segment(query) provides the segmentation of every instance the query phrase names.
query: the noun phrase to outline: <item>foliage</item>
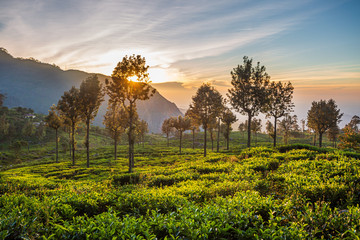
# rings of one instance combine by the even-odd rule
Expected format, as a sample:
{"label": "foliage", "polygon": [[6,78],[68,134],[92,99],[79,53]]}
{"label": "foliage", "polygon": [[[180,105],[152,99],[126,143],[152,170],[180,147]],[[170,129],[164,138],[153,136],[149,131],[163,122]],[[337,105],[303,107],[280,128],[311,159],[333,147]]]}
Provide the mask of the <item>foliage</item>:
{"label": "foliage", "polygon": [[356,130],[349,125],[348,125],[343,129],[344,133],[339,137],[340,141],[339,147],[342,149],[351,149],[360,152],[360,133],[356,132]]}
{"label": "foliage", "polygon": [[359,237],[360,225],[360,212],[358,194],[360,187],[359,160],[344,155],[342,151],[314,147],[309,145],[290,145],[282,147],[274,148],[261,147],[244,149],[240,154],[211,153],[203,158],[201,152],[187,149],[186,154],[175,156],[176,149],[153,147],[144,150],[139,158],[144,160],[134,173],[126,173],[126,147],[121,148],[121,156],[114,165],[108,165],[107,158],[111,156],[111,148],[97,149],[99,155],[95,157],[92,168],[86,168],[86,161],[81,161],[74,167],[67,161],[27,166],[0,171],[0,236],[4,239],[169,239],[270,239],[278,238],[297,239],[355,239]]}
{"label": "foliage", "polygon": [[73,86],[69,91],[64,92],[64,93],[61,97],[61,98],[58,102],[57,107],[59,111],[61,116],[65,119],[65,122],[69,123],[71,130],[71,137],[72,157],[73,165],[75,165],[75,130],[77,125],[80,120],[81,115],[80,108],[81,102],[79,89],[78,89]]}
{"label": "foliage", "polygon": [[285,116],[285,114],[289,114],[294,106],[294,105],[292,101],[294,88],[290,82],[286,83],[283,83],[279,81],[280,82],[272,82],[269,86],[269,95],[268,93],[269,103],[265,106],[268,108],[267,111],[266,115],[269,117],[274,117],[274,128],[273,133],[274,147],[276,147],[277,124],[277,120],[280,118]]}
{"label": "foliage", "polygon": [[225,128],[223,134],[226,139],[227,145],[226,149],[229,150],[230,134],[230,133],[232,130],[232,129],[231,125],[237,121],[237,119],[235,115],[234,115],[230,109],[226,108],[222,114],[222,120],[225,126],[224,126]]}
{"label": "foliage", "polygon": [[173,128],[177,130],[179,134],[180,143],[179,144],[179,152],[181,155],[183,131],[190,130],[191,126],[191,122],[190,118],[186,116],[184,117],[181,116],[181,115],[177,117],[178,118],[174,117],[170,118],[170,124]]}
{"label": "foliage", "polygon": [[[148,78],[148,71],[149,66],[146,66],[145,58],[143,58],[139,55],[134,55],[130,56],[126,56],[116,66],[111,77],[111,81],[106,80],[106,89],[109,96],[109,104],[120,102],[122,103],[127,114],[128,120],[128,124],[129,162],[129,172],[133,172],[134,162],[134,140],[135,125],[137,113],[136,110],[136,101],[141,100],[147,100],[155,93],[155,89],[151,89],[150,82]],[[134,77],[136,81],[132,81]]]}
{"label": "foliage", "polygon": [[264,66],[260,66],[260,62],[259,61],[255,67],[252,64],[252,59],[250,59],[246,56],[244,56],[243,61],[243,65],[239,65],[231,71],[232,79],[231,83],[233,86],[233,88],[229,89],[228,97],[233,108],[242,114],[247,115],[248,117],[248,139],[247,146],[250,147],[251,141],[251,133],[250,135],[251,127],[252,117],[257,116],[259,112],[266,112],[265,107],[268,102],[268,92],[267,87],[269,83],[270,76],[266,73],[266,69]]}
{"label": "foliage", "polygon": [[283,134],[284,138],[284,144],[288,144],[288,140],[290,136],[291,132],[298,131],[299,128],[297,122],[297,116],[295,115],[292,116],[288,114],[285,114],[285,117],[281,120],[279,124],[280,130]]}
{"label": "foliage", "polygon": [[97,75],[93,75],[82,81],[80,87],[79,98],[80,100],[79,105],[79,109],[81,117],[86,123],[86,139],[85,143],[87,150],[87,167],[91,166],[90,165],[89,160],[89,139],[90,123],[96,116],[99,109],[100,105],[104,99],[104,93],[102,89],[102,86],[99,81]]}
{"label": "foliage", "polygon": [[319,102],[313,101],[310,109],[308,112],[307,118],[308,124],[307,122],[308,127],[309,127],[315,130],[319,135],[319,145],[321,148],[322,144],[322,136],[326,131],[332,127],[336,126],[340,121],[341,118],[343,114],[341,113],[340,115],[340,109],[337,109],[337,105],[333,99],[331,99],[327,101],[325,100],[320,100]]}
{"label": "foliage", "polygon": [[220,93],[213,87],[209,84],[204,83],[197,91],[195,96],[192,97],[192,102],[189,107],[190,111],[189,112],[192,117],[191,118],[196,120],[197,123],[203,127],[204,131],[204,156],[206,156],[207,138],[207,132],[209,125],[213,120],[217,118],[223,108],[223,99]]}

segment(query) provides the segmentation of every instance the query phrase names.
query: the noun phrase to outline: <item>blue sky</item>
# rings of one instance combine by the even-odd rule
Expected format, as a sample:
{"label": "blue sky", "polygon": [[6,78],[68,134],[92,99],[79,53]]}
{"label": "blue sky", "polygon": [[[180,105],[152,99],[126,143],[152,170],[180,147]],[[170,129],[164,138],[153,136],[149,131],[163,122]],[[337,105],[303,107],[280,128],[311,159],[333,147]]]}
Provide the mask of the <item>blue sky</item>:
{"label": "blue sky", "polygon": [[163,95],[183,108],[187,107],[197,87],[203,82],[212,82],[224,95],[230,86],[230,70],[242,62],[242,57],[246,55],[265,65],[272,80],[291,81],[295,87],[296,114],[301,118],[306,117],[306,111],[314,100],[333,98],[348,116],[360,113],[360,26],[360,0],[322,0],[286,1],[277,0],[257,1],[243,0],[231,1],[159,1],[116,1],[66,0],[62,1],[48,0],[25,1],[9,0],[1,0],[0,17],[0,46],[5,48],[15,57],[33,57],[42,61],[56,64],[65,69],[77,69],[92,72],[110,74],[118,61],[126,54],[140,54],[145,56],[150,67],[150,77]]}

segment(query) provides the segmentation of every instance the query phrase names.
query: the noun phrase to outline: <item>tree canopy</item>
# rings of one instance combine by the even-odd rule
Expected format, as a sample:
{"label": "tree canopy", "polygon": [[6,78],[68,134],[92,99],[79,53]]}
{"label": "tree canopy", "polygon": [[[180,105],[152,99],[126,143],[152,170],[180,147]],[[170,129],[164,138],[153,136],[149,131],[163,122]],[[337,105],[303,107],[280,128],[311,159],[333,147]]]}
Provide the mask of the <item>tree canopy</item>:
{"label": "tree canopy", "polygon": [[256,66],[253,66],[252,59],[250,59],[246,56],[244,56],[242,65],[239,65],[231,71],[232,81],[231,79],[232,88],[227,91],[229,91],[228,95],[231,104],[234,109],[242,114],[248,115],[248,139],[247,146],[250,147],[251,141],[251,118],[258,115],[261,112],[265,112],[265,107],[268,101],[267,97],[268,93],[267,87],[269,84],[270,76],[266,72],[266,68],[260,65],[259,61]]}
{"label": "tree canopy", "polygon": [[341,120],[340,120],[343,115],[338,108],[334,100],[332,99],[327,101],[325,100],[321,100],[317,102],[315,101],[312,102],[312,105],[307,115],[307,126],[315,130],[315,132],[319,134],[319,146],[322,147],[322,136],[326,131],[332,127],[336,126]]}

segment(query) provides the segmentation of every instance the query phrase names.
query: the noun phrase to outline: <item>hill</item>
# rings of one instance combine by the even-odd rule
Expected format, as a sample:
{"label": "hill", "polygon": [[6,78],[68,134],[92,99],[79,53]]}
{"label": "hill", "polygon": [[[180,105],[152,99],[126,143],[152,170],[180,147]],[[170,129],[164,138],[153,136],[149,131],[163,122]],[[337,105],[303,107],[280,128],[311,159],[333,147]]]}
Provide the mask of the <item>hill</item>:
{"label": "hill", "polygon": [[[10,107],[15,107],[19,106],[28,108],[32,108],[36,112],[46,114],[51,105],[57,103],[63,93],[68,90],[73,86],[78,87],[82,80],[86,79],[91,73],[75,70],[69,70],[65,71],[54,65],[40,62],[34,59],[13,58],[5,49],[0,49],[0,92],[6,94],[6,99],[4,105]],[[154,96],[146,101],[138,102],[138,111],[140,118],[148,122],[150,132],[156,133],[161,131],[161,125],[164,119],[174,116],[183,115],[175,104],[167,100],[158,91]],[[102,120],[107,108],[107,100],[100,107],[99,113],[94,122],[95,125],[102,125]],[[108,76],[97,74],[102,83]]]}

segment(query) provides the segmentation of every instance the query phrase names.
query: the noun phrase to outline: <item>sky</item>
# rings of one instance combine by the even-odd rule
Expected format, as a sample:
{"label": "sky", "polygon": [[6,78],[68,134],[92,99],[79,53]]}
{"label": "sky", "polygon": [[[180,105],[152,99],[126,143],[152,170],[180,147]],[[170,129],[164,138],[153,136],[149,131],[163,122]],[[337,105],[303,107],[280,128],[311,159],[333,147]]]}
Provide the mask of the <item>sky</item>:
{"label": "sky", "polygon": [[44,62],[56,64],[65,70],[74,69],[110,75],[118,62],[126,55],[139,54],[145,57],[149,66],[150,80],[163,96],[175,103],[182,109],[186,109],[197,89],[203,82],[210,82],[225,96],[227,91],[231,86],[231,70],[242,63],[242,58],[246,55],[265,66],[272,81],[291,81],[295,89],[294,93],[295,113],[300,119],[305,118],[312,101],[334,98],[347,120],[360,112],[360,0],[304,0],[300,1],[282,0],[207,0],[154,0],[150,1],[130,0],[61,0],[0,0],[0,47],[6,48],[14,57],[32,57]]}

